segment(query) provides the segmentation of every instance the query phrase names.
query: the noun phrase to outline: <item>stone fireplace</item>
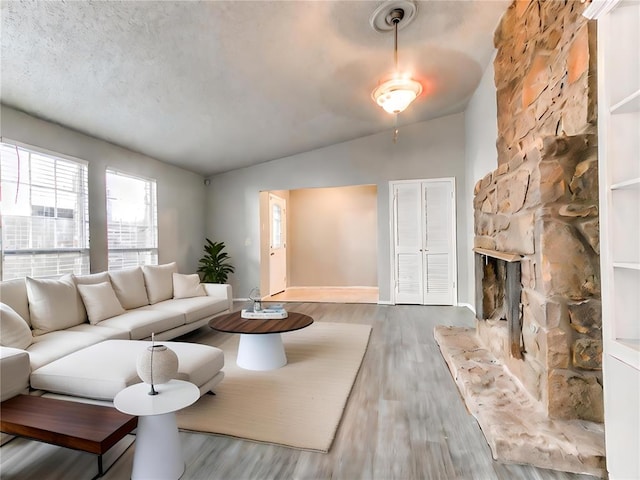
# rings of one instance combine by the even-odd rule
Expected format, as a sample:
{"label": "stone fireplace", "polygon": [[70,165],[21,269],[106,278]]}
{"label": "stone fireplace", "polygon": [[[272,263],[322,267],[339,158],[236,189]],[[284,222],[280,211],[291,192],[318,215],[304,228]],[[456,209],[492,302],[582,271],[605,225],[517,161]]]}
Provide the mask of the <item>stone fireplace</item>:
{"label": "stone fireplace", "polygon": [[521,268],[519,314],[522,356],[512,355],[513,326],[495,319],[478,318],[477,331],[480,338],[553,418],[603,421],[601,365],[602,350],[599,271],[598,179],[596,120],[596,97],[595,30],[581,14],[586,4],[575,1],[561,2],[532,0],[514,2],[503,17],[494,37],[497,53],[494,63],[498,113],[497,168],[476,183],[474,194],[474,245],[478,264],[494,252],[513,256],[510,264],[517,261]]}
{"label": "stone fireplace", "polygon": [[596,29],[581,14],[589,1],[515,0],[502,18],[493,38],[497,51],[494,63],[498,128],[496,168],[477,181],[474,191],[474,242],[476,286],[476,328],[437,327],[434,334],[470,412],[476,417],[496,459],[594,475],[606,475],[604,458],[601,318],[600,297],[596,93]]}
{"label": "stone fireplace", "polygon": [[601,422],[603,418],[601,375],[602,342],[600,325],[599,290],[597,159],[595,138],[589,134],[572,136],[547,137],[515,160],[502,165],[477,183],[474,197],[477,295],[477,334],[490,351],[516,376],[531,395],[542,404],[551,417],[569,419],[575,418]]}

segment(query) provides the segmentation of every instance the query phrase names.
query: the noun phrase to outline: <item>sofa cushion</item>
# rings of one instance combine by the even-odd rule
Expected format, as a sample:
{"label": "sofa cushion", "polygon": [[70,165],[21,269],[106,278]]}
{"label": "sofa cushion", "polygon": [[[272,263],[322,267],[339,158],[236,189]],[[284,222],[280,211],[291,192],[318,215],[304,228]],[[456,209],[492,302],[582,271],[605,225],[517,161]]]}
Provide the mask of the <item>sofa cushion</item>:
{"label": "sofa cushion", "polygon": [[187,324],[200,320],[206,317],[215,315],[224,311],[228,308],[228,302],[226,298],[218,298],[205,296],[168,300],[149,307],[155,310],[184,314]]}
{"label": "sofa cushion", "polygon": [[85,324],[78,325],[65,330],[69,332],[79,332],[88,333],[102,337],[104,340],[113,339],[117,339],[128,340],[130,337],[128,331],[121,330],[113,328],[102,326],[101,324],[95,325],[84,323]]}
{"label": "sofa cushion", "polygon": [[128,310],[140,307],[149,304],[149,302],[145,286],[143,273],[140,267],[137,267],[114,271],[110,271],[109,274],[113,288],[123,308]]}
{"label": "sofa cushion", "polygon": [[[99,273],[83,275],[75,276],[77,275],[72,275],[76,286],[81,285],[91,285],[106,282],[110,282],[108,272],[101,272]],[[87,321],[88,315],[83,301],[78,290],[78,300],[80,304],[83,315],[84,321]]]}
{"label": "sofa cushion", "polygon": [[65,275],[58,279],[37,279],[26,276],[26,285],[32,326],[36,336],[50,332],[64,329],[84,322],[84,313],[80,307],[79,298],[74,279],[71,275]]}
{"label": "sofa cushion", "polygon": [[82,284],[83,285],[90,285],[107,282],[111,282],[110,281],[109,273],[105,271],[105,272],[83,275],[73,275],[76,285]]}
{"label": "sofa cushion", "polygon": [[[31,379],[32,387],[62,394],[106,400],[112,400],[118,392],[130,385],[141,382],[136,372],[136,359],[152,342],[109,340],[71,354],[32,372]],[[219,373],[224,364],[224,354],[219,348],[204,345],[176,342],[161,342],[178,354],[179,364],[177,378],[192,382],[199,387],[209,381]]]}
{"label": "sofa cushion", "polygon": [[21,349],[6,347],[0,347],[0,357],[2,360],[0,363],[0,402],[19,394],[28,392],[30,375],[31,371],[28,353]]}
{"label": "sofa cushion", "polygon": [[0,301],[10,306],[31,326],[28,300],[26,286],[25,278],[18,278],[0,282]]}
{"label": "sofa cushion", "polygon": [[197,296],[205,296],[206,294],[203,286],[200,282],[200,278],[198,274],[185,274],[173,273],[173,297],[177,299],[182,298],[189,298]]}
{"label": "sofa cushion", "polygon": [[31,330],[29,326],[23,318],[12,308],[4,303],[0,303],[0,346],[22,349],[26,349],[33,342],[33,338]]}
{"label": "sofa cushion", "polygon": [[34,337],[34,343],[27,348],[30,358],[31,368],[33,370],[88,346],[104,341],[104,337],[96,333],[64,330],[62,331],[56,331]]}
{"label": "sofa cushion", "polygon": [[174,262],[162,265],[145,265],[141,267],[144,277],[149,303],[154,304],[161,301],[169,299],[173,297],[173,283],[172,274],[177,271],[177,264]]}
{"label": "sofa cushion", "polygon": [[85,305],[88,317],[90,323],[94,325],[101,321],[121,314],[125,312],[118,299],[112,287],[110,282],[105,282],[101,283],[84,285],[82,284],[76,285]]}
{"label": "sofa cushion", "polygon": [[124,314],[101,321],[99,325],[129,332],[130,339],[137,340],[148,338],[155,332],[163,332],[179,326],[185,324],[185,316],[179,312],[154,310],[150,305],[132,310],[128,310]]}

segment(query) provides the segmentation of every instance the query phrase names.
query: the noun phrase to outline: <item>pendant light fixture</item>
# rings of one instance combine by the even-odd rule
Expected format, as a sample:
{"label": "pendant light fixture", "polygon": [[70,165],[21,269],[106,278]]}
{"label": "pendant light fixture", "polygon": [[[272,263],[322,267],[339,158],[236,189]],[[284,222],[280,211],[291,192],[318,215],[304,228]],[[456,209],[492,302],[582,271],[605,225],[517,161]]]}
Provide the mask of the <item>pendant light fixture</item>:
{"label": "pendant light fixture", "polygon": [[373,28],[378,31],[383,32],[393,29],[394,35],[394,61],[395,71],[393,75],[372,91],[372,99],[387,112],[393,114],[397,114],[405,110],[422,92],[422,85],[407,74],[401,74],[398,67],[398,28],[402,21],[404,27],[415,15],[416,8],[414,3],[404,0],[385,2],[371,16],[370,22]]}

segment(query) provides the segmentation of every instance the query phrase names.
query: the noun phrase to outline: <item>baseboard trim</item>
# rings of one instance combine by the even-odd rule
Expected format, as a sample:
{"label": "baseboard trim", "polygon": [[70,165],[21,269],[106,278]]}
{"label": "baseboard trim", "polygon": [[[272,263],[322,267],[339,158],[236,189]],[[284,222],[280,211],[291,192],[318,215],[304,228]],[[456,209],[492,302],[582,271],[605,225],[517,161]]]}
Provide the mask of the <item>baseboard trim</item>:
{"label": "baseboard trim", "polygon": [[465,307],[469,309],[470,311],[474,313],[474,315],[476,314],[476,310],[475,310],[474,306],[468,303],[459,303],[458,306]]}
{"label": "baseboard trim", "polygon": [[379,305],[390,305],[392,306],[396,304],[390,301],[382,301],[380,300],[376,303]]}

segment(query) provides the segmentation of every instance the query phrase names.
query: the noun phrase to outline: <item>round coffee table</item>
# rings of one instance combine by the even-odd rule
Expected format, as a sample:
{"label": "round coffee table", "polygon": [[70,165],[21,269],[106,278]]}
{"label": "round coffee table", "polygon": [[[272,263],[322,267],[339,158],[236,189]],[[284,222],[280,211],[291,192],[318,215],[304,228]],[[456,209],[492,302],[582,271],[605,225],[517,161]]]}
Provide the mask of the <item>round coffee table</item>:
{"label": "round coffee table", "polygon": [[288,312],[288,317],[284,319],[265,320],[261,319],[245,319],[241,317],[241,311],[231,313],[214,318],[209,323],[210,328],[223,332],[240,334],[240,338],[236,363],[239,367],[249,370],[263,371],[276,369],[286,365],[287,361],[282,339],[281,333],[302,329],[312,324],[314,320],[309,316],[294,312]]}

